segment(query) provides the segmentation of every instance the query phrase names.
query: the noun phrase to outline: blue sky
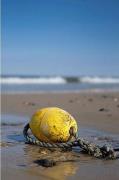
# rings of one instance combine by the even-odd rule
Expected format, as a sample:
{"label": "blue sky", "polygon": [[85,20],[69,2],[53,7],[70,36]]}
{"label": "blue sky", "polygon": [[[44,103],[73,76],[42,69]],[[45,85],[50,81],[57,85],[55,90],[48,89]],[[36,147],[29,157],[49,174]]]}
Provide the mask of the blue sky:
{"label": "blue sky", "polygon": [[2,74],[17,74],[52,75],[119,75],[119,0],[2,0]]}

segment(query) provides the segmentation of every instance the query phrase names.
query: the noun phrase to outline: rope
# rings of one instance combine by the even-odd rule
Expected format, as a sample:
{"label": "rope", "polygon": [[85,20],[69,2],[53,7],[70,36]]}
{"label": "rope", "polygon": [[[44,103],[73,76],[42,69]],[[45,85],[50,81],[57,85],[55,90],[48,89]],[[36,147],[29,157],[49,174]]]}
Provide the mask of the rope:
{"label": "rope", "polygon": [[50,148],[58,148],[71,149],[73,147],[79,146],[80,148],[88,154],[97,158],[99,158],[114,159],[119,158],[119,152],[117,152],[111,147],[105,145],[101,147],[99,147],[99,146],[92,143],[90,143],[87,141],[81,138],[77,137],[75,141],[69,141],[65,143],[48,143],[40,141],[36,139],[31,138],[28,134],[28,131],[30,127],[29,128],[29,124],[26,124],[25,128],[24,126],[23,134],[26,140],[26,143],[41,146],[39,147]]}

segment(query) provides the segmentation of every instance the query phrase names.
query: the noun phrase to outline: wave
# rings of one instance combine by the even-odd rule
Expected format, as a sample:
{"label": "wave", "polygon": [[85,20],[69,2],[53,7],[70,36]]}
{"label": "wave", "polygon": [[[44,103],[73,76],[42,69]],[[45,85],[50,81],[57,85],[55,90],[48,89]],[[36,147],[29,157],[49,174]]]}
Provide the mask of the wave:
{"label": "wave", "polygon": [[85,76],[87,77],[83,77],[79,80],[83,83],[98,84],[118,84],[119,82],[119,78],[117,77],[93,77]]}
{"label": "wave", "polygon": [[76,83],[80,83],[97,84],[119,84],[119,77],[106,77],[92,76],[94,77],[90,76],[74,77],[64,77],[60,76],[52,77],[40,77],[24,76],[2,76],[0,79],[0,83],[5,84],[59,84]]}
{"label": "wave", "polygon": [[0,79],[0,83],[5,84],[62,84],[66,83],[65,79],[61,77],[3,77]]}

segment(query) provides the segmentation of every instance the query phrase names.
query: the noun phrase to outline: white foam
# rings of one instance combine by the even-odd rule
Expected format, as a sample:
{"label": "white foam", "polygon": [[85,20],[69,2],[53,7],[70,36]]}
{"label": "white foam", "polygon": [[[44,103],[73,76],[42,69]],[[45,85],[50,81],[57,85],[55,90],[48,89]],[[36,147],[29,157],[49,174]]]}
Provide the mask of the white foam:
{"label": "white foam", "polygon": [[99,84],[114,84],[119,83],[119,78],[111,77],[99,77],[95,76],[95,77],[86,76],[81,78],[80,77],[80,81],[83,83]]}
{"label": "white foam", "polygon": [[[1,77],[0,79],[0,83],[5,84],[62,84],[71,83],[74,81],[71,81],[68,80],[71,78],[71,80],[72,80],[72,77],[68,79],[64,77],[59,76],[53,77],[20,77],[16,76],[12,77],[9,76],[5,77]],[[93,76],[95,77],[88,76],[85,76],[81,77],[76,77],[77,79],[76,83],[80,83],[95,84],[119,84],[119,77],[105,77]]]}
{"label": "white foam", "polygon": [[27,78],[13,77],[4,77],[0,78],[0,83],[7,84],[62,84],[66,83],[66,80],[61,77],[48,77],[44,78],[46,77],[32,78]]}

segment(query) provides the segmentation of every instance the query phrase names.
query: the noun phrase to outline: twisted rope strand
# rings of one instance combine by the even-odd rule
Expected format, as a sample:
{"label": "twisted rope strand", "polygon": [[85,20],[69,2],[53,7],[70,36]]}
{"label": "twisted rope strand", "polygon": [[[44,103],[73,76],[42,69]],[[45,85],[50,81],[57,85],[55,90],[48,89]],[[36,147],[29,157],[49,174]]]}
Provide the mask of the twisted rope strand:
{"label": "twisted rope strand", "polygon": [[27,143],[40,146],[40,147],[51,148],[61,148],[70,149],[70,148],[78,146],[82,149],[87,153],[90,155],[95,156],[93,157],[99,158],[114,159],[119,158],[119,152],[115,152],[113,148],[105,145],[103,147],[99,147],[99,146],[92,143],[90,143],[87,141],[83,139],[78,137],[76,140],[71,142],[69,141],[65,143],[48,143],[44,142],[34,139],[33,139],[28,135],[28,131],[30,127],[29,128],[29,124],[26,124],[25,128],[24,126],[23,134],[25,138]]}

